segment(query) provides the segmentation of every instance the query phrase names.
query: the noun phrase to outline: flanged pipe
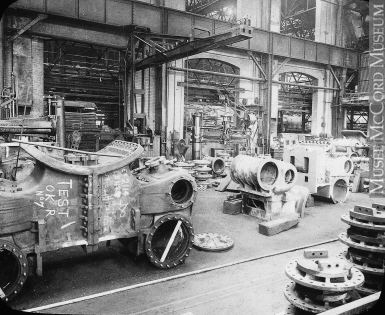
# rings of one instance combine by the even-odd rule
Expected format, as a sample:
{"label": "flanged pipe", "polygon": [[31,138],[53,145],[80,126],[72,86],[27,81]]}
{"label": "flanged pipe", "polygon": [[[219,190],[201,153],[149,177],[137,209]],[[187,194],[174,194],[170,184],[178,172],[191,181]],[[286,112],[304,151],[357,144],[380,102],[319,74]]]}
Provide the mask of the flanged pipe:
{"label": "flanged pipe", "polygon": [[168,269],[183,263],[188,256],[192,248],[192,245],[194,233],[192,225],[190,221],[187,217],[177,214],[167,214],[156,221],[146,238],[145,245],[146,254],[152,264],[159,268]]}
{"label": "flanged pipe", "polygon": [[256,190],[260,190],[271,191],[277,184],[278,177],[280,172],[279,167],[276,160],[269,158],[263,158],[253,157],[242,155],[238,155],[240,156],[235,157],[231,165],[231,177],[233,181],[239,184],[243,187]]}
{"label": "flanged pipe", "polygon": [[10,300],[18,294],[22,288],[28,276],[28,262],[25,254],[15,244],[5,240],[0,240],[0,298],[5,301]]}
{"label": "flanged pipe", "polygon": [[208,157],[203,158],[211,162],[211,166],[212,172],[216,175],[220,175],[224,173],[226,167],[225,160],[219,157],[210,157],[206,156]]}

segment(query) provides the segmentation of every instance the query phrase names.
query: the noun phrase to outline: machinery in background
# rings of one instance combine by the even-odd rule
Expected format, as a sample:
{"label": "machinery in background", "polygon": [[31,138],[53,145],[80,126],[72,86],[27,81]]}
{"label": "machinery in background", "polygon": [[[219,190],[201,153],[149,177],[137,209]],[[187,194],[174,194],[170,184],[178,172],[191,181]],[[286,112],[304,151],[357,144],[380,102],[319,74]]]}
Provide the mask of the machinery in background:
{"label": "machinery in background", "polygon": [[363,295],[369,295],[382,290],[385,270],[385,250],[384,246],[385,218],[385,205],[381,204],[373,204],[372,207],[356,206],[346,214],[341,217],[342,221],[350,226],[347,231],[338,235],[341,242],[348,246],[347,252],[346,250],[339,256],[351,263],[364,274],[365,278],[364,284],[358,288],[359,292]]}
{"label": "machinery in background", "polygon": [[298,309],[303,311],[315,314],[321,313],[338,306],[351,302],[360,298],[356,290],[364,281],[364,276],[360,271],[345,260],[339,257],[333,258],[328,256],[328,251],[324,250],[305,250],[303,256],[288,263],[285,269],[285,273],[291,280],[286,286],[284,290],[284,295],[291,305],[289,306],[284,314],[303,314],[297,311]]}
{"label": "machinery in background", "polygon": [[279,161],[267,156],[257,157],[253,157],[242,155],[235,157],[231,165],[230,172],[231,179],[239,185],[236,189],[240,191],[242,200],[242,212],[256,217],[261,221],[269,221],[287,215],[302,215],[308,195],[308,189],[296,186],[298,174],[294,166],[289,163]]}
{"label": "machinery in background", "polygon": [[[213,152],[208,152],[207,147],[204,151],[203,144],[208,143],[214,144],[211,151],[224,151],[234,156],[241,154],[254,155],[260,142],[257,140],[261,132],[260,127],[261,120],[256,114],[245,109],[232,109],[234,113],[230,113],[230,109],[225,106],[223,114],[219,116],[221,120],[218,124],[218,116],[209,117],[201,112],[196,112],[192,114],[193,121],[192,132],[192,159],[201,159],[203,155],[207,155],[211,154],[212,158],[216,156]],[[242,123],[242,127],[237,127],[234,121],[234,117],[239,117]]]}
{"label": "machinery in background", "polygon": [[190,219],[197,192],[195,180],[184,170],[172,168],[160,158],[153,158],[147,161],[144,168],[131,170],[131,164],[136,161],[143,151],[142,147],[134,142],[114,141],[99,152],[88,152],[47,145],[40,143],[25,143],[20,146],[34,161],[29,173],[17,181],[2,179],[0,183],[0,298],[6,301],[18,294],[26,281],[30,270],[36,270],[37,275],[42,275],[42,253],[80,245],[88,252],[94,252],[102,242],[118,239],[129,246],[134,242],[136,254],[146,253],[151,263],[160,268],[172,268],[184,262],[192,248],[193,228]]}
{"label": "machinery in background", "polygon": [[344,154],[340,154],[335,150],[336,146],[331,145],[329,141],[323,141],[311,140],[309,141],[302,141],[297,144],[285,147],[283,154],[283,160],[295,166],[298,172],[298,177],[297,184],[308,188],[311,194],[329,199],[334,203],[343,202],[347,199],[349,192],[349,183],[351,175],[354,169],[354,163],[350,158]]}

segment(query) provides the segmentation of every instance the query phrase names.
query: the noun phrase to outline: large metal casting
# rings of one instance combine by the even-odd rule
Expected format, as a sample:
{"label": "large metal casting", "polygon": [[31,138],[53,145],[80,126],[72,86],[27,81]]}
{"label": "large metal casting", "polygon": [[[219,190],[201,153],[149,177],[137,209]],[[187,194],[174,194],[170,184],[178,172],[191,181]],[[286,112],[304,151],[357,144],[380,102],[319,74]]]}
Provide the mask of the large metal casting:
{"label": "large metal casting", "polygon": [[340,241],[348,246],[348,250],[343,252],[340,256],[348,260],[358,269],[362,271],[365,276],[365,284],[358,289],[363,295],[371,294],[382,289],[384,277],[385,269],[385,205],[373,204],[372,207],[356,206],[347,214],[341,217],[342,221],[350,225],[347,231],[339,235]]}
{"label": "large metal casting", "polygon": [[34,165],[29,175],[18,181],[1,180],[0,185],[0,299],[8,300],[18,293],[25,282],[31,262],[37,274],[42,276],[42,253],[68,247],[81,245],[88,252],[96,251],[101,242],[116,239],[138,239],[136,254],[146,253],[150,261],[159,268],[170,268],[183,263],[192,248],[193,228],[190,220],[192,208],[197,192],[197,187],[193,177],[185,170],[172,168],[166,163],[165,159],[155,158],[147,162],[145,168],[130,171],[130,164],[138,158],[144,149],[138,144],[121,141],[114,141],[102,150],[88,154],[62,153],[71,149],[57,149],[21,143],[21,148],[33,159]]}
{"label": "large metal casting", "polygon": [[364,275],[345,260],[340,258],[328,258],[328,251],[318,250],[313,251],[305,251],[303,258],[294,260],[286,266],[285,273],[292,281],[286,285],[284,292],[286,299],[296,308],[313,313],[320,313],[337,306],[342,305],[359,297],[355,290],[358,287],[364,282]]}
{"label": "large metal casting", "polygon": [[345,202],[349,194],[349,183],[350,177],[354,169],[354,164],[350,157],[335,152],[329,142],[307,141],[290,146],[285,146],[283,156],[283,160],[294,165],[298,172],[298,179],[297,184],[308,188],[311,194],[323,197],[329,199],[334,203]]}
{"label": "large metal casting", "polygon": [[306,188],[301,189],[299,186],[295,186],[297,179],[297,171],[294,166],[288,163],[273,159],[270,157],[252,157],[244,155],[239,155],[233,159],[230,170],[230,174],[233,181],[239,185],[238,187],[242,194],[243,203],[242,208],[244,213],[250,214],[262,220],[271,220],[285,214],[300,213],[308,194]]}

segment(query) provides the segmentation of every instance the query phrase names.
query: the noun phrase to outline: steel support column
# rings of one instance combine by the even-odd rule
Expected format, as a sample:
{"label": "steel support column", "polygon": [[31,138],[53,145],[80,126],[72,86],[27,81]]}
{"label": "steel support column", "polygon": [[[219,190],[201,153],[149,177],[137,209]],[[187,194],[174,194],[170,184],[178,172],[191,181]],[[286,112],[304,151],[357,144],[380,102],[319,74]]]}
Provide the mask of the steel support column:
{"label": "steel support column", "polygon": [[4,48],[5,50],[4,41],[4,32],[5,30],[4,25],[5,27],[4,19],[4,15],[0,20],[0,93],[3,89],[4,85]]}
{"label": "steel support column", "polygon": [[341,135],[341,131],[343,130],[344,126],[344,110],[341,105],[341,102],[343,97],[345,93],[345,88],[347,69],[343,67],[340,82],[340,89],[338,94],[337,103],[336,105],[340,105],[336,107],[335,107],[337,111],[336,114],[337,121],[336,122],[336,132],[335,137],[340,137]]}

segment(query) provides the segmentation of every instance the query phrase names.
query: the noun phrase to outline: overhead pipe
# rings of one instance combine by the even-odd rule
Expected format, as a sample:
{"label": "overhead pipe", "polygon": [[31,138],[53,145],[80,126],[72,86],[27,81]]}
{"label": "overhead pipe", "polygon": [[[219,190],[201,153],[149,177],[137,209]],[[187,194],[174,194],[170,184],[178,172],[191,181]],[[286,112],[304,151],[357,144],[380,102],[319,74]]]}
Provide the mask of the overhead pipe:
{"label": "overhead pipe", "polygon": [[[168,69],[170,70],[186,72],[202,74],[206,74],[215,75],[226,77],[235,78],[253,81],[261,82],[265,82],[266,80],[262,78],[258,77],[255,77],[239,75],[223,73],[218,72],[214,71],[202,70],[185,68],[179,67],[169,66]],[[339,89],[337,88],[319,86],[313,85],[294,83],[275,80],[272,80],[272,83],[277,84],[293,86],[297,86],[301,87],[317,89],[332,90],[339,91]]]}
{"label": "overhead pipe", "polygon": [[212,71],[202,70],[186,68],[170,66],[167,68],[170,70],[188,72],[202,74],[206,74],[222,76],[227,77],[242,79],[253,81],[259,81],[263,82],[266,80],[265,79],[257,77],[244,76],[240,75],[233,74],[223,73]]}

